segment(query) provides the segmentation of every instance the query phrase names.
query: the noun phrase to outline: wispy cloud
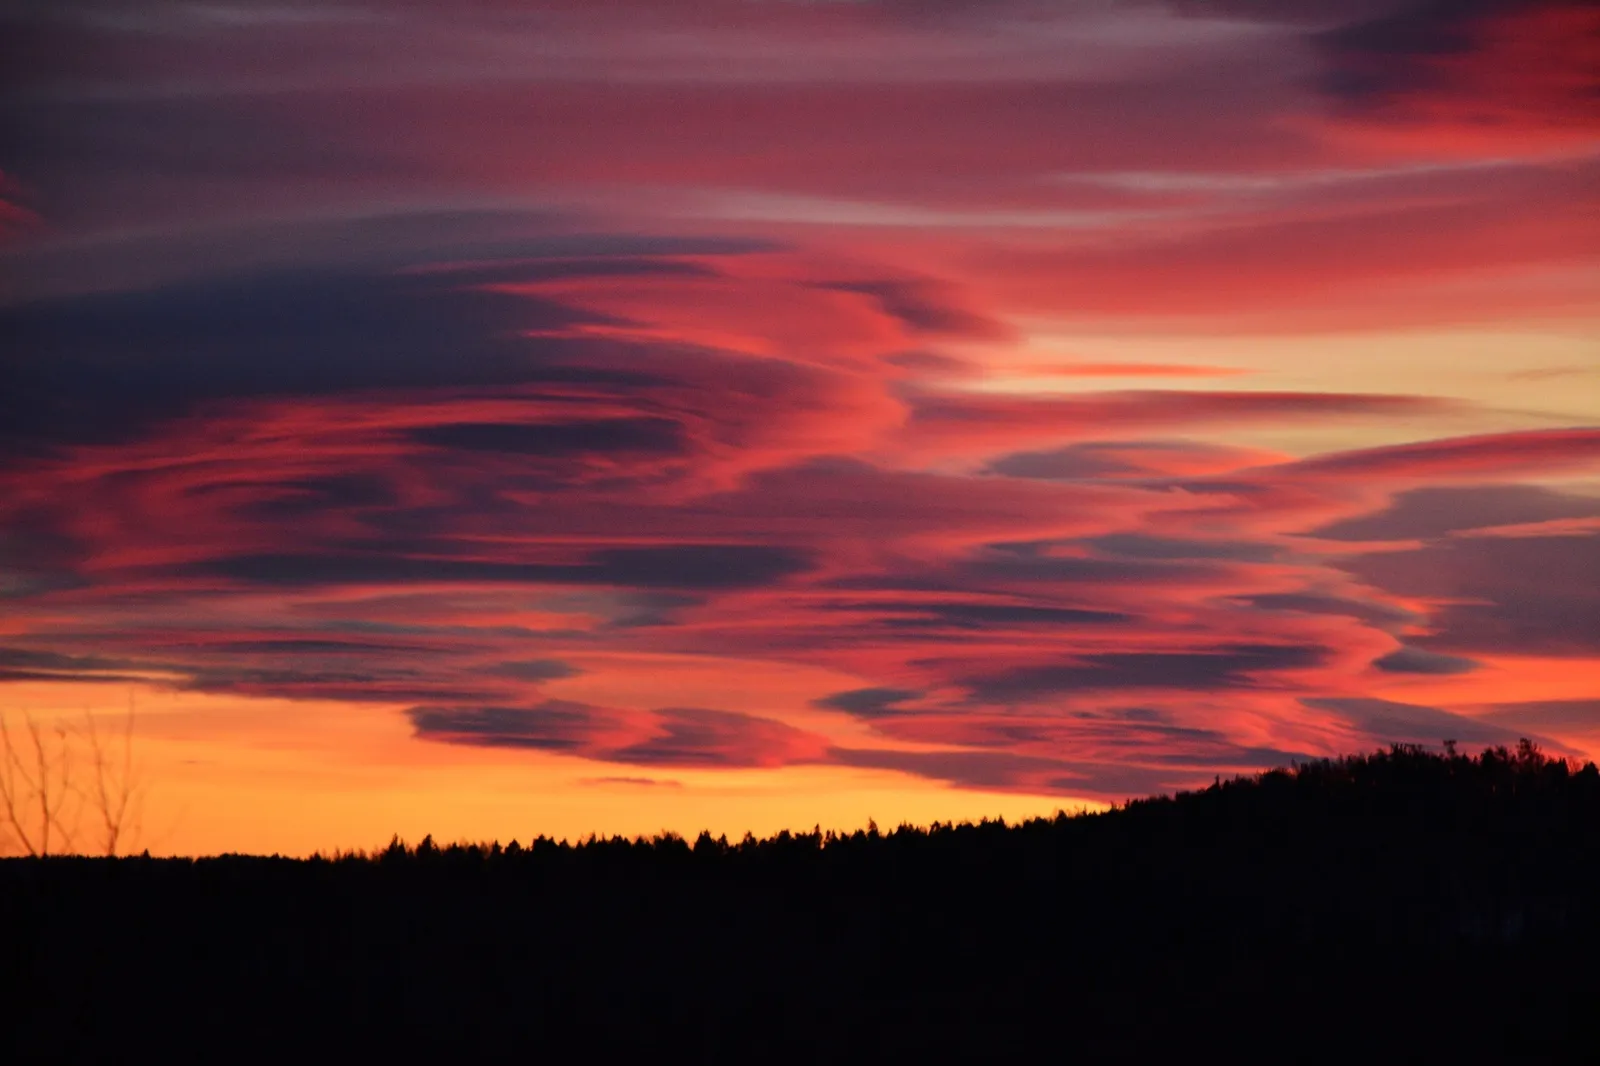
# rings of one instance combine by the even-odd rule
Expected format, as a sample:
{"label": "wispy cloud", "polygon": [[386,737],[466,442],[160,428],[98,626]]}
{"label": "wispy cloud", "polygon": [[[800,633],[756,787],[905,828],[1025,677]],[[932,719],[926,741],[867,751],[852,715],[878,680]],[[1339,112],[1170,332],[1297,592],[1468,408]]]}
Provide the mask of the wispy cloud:
{"label": "wispy cloud", "polygon": [[[3,93],[9,139],[0,186],[0,682],[145,681],[185,692],[368,708],[411,727],[414,750],[573,760],[579,790],[694,792],[708,774],[814,781],[897,773],[956,788],[1109,798],[1394,740],[1504,740],[1519,729],[1580,748],[1600,629],[1596,536],[1600,406],[1576,385],[1596,317],[1593,188],[1600,171],[1586,5],[1502,3],[1085,4],[656,2],[327,5],[242,0],[228,4],[88,3],[0,15],[23,46]],[[1433,380],[1440,332],[1492,321],[1505,350]],[[1557,354],[1522,338],[1578,337]]]}

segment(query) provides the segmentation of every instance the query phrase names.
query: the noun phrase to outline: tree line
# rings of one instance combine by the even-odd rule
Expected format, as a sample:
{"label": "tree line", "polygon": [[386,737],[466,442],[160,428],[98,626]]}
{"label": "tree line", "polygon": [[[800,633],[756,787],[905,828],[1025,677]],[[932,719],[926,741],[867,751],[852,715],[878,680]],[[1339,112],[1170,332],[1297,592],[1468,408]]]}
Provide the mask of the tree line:
{"label": "tree line", "polygon": [[688,1062],[991,1061],[1140,1061],[1219,1050],[1234,1057],[1523,1060],[1590,1048],[1600,910],[1600,769],[1548,757],[1526,742],[1473,755],[1407,746],[1221,781],[1191,793],[1133,801],[1105,813],[838,833],[817,829],[733,840],[705,835],[440,845],[431,840],[303,860],[234,855],[208,859],[54,858],[0,863],[12,962],[30,976],[10,1041],[50,1034],[52,1050],[89,1061],[105,1051],[104,1033],[180,1031],[197,1040],[295,1042],[359,1052],[543,1059],[646,1057]]}

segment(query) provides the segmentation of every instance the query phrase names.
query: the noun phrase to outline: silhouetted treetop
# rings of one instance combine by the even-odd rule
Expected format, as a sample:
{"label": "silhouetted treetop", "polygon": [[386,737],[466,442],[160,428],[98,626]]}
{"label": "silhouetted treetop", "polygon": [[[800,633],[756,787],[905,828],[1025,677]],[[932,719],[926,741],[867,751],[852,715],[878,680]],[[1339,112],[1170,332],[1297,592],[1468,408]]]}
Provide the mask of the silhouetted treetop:
{"label": "silhouetted treetop", "polygon": [[390,841],[382,850],[297,860],[272,857],[19,859],[0,862],[11,966],[29,977],[12,1006],[11,1061],[106,1061],[112,1037],[165,1018],[190,1039],[315,1041],[348,1036],[363,1059],[376,1054],[706,1062],[977,1061],[1154,1061],[1260,1047],[1305,1062],[1316,1052],[1384,1061],[1530,1060],[1589,1046],[1600,926],[1600,770],[1548,757],[1527,742],[1474,755],[1409,747],[1297,765],[1094,814],[837,832],[815,828],[733,840],[710,834],[482,844]]}

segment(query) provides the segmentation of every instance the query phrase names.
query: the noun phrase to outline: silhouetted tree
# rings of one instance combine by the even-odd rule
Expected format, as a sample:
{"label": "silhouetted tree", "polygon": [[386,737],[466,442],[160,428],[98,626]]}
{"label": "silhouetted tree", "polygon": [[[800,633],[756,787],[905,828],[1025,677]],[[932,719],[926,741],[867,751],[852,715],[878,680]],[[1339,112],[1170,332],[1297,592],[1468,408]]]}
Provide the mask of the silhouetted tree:
{"label": "silhouetted tree", "polygon": [[58,722],[53,729],[45,729],[30,713],[23,712],[20,729],[14,729],[6,714],[0,711],[0,809],[13,844],[29,856],[41,857],[52,854],[52,847],[71,849],[73,842],[68,803],[74,792],[74,754],[66,728]]}
{"label": "silhouetted tree", "polygon": [[131,698],[118,733],[105,735],[93,714],[86,711],[76,727],[58,719],[51,727],[44,725],[25,711],[15,725],[0,711],[0,823],[12,839],[9,847],[35,857],[77,850],[80,844],[95,841],[88,848],[110,857],[137,843],[145,789],[141,771],[134,758],[135,713]]}
{"label": "silhouetted tree", "polygon": [[[261,1042],[350,1033],[361,1055],[737,1062],[1162,1060],[1269,1049],[1279,1057],[1425,1061],[1581,1059],[1591,1048],[1600,921],[1600,769],[1548,757],[1530,742],[1470,756],[1407,745],[1211,783],[1200,791],[1134,801],[1102,813],[1044,819],[779,833],[769,838],[591,837],[575,843],[536,836],[529,846],[406,844],[311,861],[233,856],[202,860],[68,859],[0,861],[8,965],[29,976],[0,1037],[8,1061],[34,1061],[69,1036],[89,1062],[178,1000],[191,1038]],[[1442,1032],[1414,1020],[1438,1015],[1472,1020]]]}
{"label": "silhouetted tree", "polygon": [[103,737],[92,714],[85,712],[83,734],[88,748],[86,800],[91,815],[99,823],[101,848],[104,855],[115,857],[124,846],[136,846],[141,827],[140,819],[145,791],[141,773],[134,759],[135,714],[131,699],[120,733],[113,737]]}

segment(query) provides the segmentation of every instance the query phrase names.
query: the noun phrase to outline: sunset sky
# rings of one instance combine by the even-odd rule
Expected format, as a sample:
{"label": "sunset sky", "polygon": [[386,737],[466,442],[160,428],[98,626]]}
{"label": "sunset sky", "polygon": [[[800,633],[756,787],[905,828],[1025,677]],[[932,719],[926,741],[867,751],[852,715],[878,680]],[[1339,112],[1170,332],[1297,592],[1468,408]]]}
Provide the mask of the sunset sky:
{"label": "sunset sky", "polygon": [[1583,0],[275,0],[12,3],[0,16],[0,708],[13,718],[114,721],[133,705],[151,851],[306,851],[410,840],[846,827],[1072,810],[1401,740],[1480,747],[1528,736],[1559,755],[1600,757],[1600,7]]}

